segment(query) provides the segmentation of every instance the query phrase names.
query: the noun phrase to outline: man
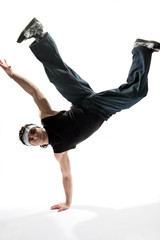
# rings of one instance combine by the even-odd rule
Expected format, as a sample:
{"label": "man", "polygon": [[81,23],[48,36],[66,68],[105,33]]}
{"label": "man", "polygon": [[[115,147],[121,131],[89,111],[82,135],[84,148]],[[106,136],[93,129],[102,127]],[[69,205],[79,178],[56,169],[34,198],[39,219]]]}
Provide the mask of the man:
{"label": "man", "polygon": [[68,157],[68,150],[76,148],[76,145],[88,138],[92,134],[99,129],[102,124],[115,113],[132,106],[147,95],[148,87],[148,81],[147,77],[149,71],[152,53],[160,50],[160,43],[153,41],[148,41],[140,39],[136,40],[132,53],[133,53],[133,60],[128,77],[127,82],[116,89],[109,90],[99,93],[94,92],[86,81],[85,81],[66,64],[63,61],[59,53],[54,41],[48,33],[44,33],[42,24],[35,18],[34,18],[21,33],[17,41],[19,43],[32,37],[36,39],[30,46],[31,50],[36,57],[43,65],[49,80],[54,84],[57,89],[72,105],[71,109],[68,111],[60,111],[60,112],[53,110],[45,97],[38,88],[38,87],[28,80],[14,72],[9,64],[8,66],[6,59],[4,62],[0,61],[0,65],[7,74],[11,78],[21,86],[26,92],[32,96],[40,111],[40,116],[43,128],[40,127],[34,124],[28,124],[21,128],[19,135],[22,142],[28,146],[40,146],[45,147],[49,144],[51,145],[54,151],[54,155],[60,164],[63,177],[63,184],[67,201],[52,206],[51,209],[60,209],[57,211],[62,211],[70,207],[72,200],[72,178],[69,158]]}

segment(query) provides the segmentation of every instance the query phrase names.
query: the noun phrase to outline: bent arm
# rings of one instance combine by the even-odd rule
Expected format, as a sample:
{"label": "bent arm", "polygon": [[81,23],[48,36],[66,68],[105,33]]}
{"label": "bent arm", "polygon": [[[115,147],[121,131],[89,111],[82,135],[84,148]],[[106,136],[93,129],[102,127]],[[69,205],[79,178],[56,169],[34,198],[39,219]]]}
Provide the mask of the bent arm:
{"label": "bent arm", "polygon": [[40,111],[41,116],[42,115],[47,114],[51,114],[55,112],[52,110],[50,105],[48,101],[41,91],[39,89],[37,86],[27,79],[21,76],[16,73],[13,72],[13,73],[11,77],[14,81],[20,85],[26,92],[32,96],[34,100]]}
{"label": "bent arm", "polygon": [[0,61],[0,65],[10,78],[12,79],[22,87],[26,92],[32,96],[34,100],[40,111],[40,117],[42,118],[48,115],[54,115],[59,112],[57,112],[52,110],[52,109],[48,101],[41,91],[39,90],[37,86],[27,79],[14,72],[11,67],[7,63],[5,59],[5,62]]}

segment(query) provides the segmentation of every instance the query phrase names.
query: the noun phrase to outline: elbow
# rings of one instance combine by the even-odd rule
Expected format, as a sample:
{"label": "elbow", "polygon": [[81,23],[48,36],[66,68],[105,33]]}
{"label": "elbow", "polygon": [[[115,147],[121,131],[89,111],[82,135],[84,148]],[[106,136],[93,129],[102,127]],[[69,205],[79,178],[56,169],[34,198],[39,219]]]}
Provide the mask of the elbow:
{"label": "elbow", "polygon": [[70,173],[66,173],[64,174],[63,175],[63,180],[68,181],[72,180],[72,174]]}
{"label": "elbow", "polygon": [[32,88],[30,91],[30,94],[34,99],[37,94],[37,89],[36,88]]}

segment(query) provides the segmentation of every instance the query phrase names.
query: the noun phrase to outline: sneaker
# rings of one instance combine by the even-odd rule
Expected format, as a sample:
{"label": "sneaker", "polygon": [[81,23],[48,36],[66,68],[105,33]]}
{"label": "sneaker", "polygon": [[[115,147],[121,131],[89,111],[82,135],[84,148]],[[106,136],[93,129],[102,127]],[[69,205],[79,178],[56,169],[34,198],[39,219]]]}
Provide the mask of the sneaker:
{"label": "sneaker", "polygon": [[152,49],[157,52],[160,51],[160,43],[159,43],[155,41],[149,41],[141,39],[138,39],[135,41],[134,48],[141,46],[144,46],[150,49]]}
{"label": "sneaker", "polygon": [[25,28],[21,33],[17,41],[19,43],[20,43],[25,40],[29,39],[33,37],[37,39],[41,39],[43,36],[43,25],[35,18],[34,17],[31,21]]}

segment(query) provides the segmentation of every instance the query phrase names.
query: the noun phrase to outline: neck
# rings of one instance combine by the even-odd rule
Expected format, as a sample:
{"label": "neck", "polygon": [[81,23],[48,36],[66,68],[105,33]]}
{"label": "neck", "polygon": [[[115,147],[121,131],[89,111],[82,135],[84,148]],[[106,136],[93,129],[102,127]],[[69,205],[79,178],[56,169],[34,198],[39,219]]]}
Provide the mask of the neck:
{"label": "neck", "polygon": [[49,144],[49,140],[48,135],[45,129],[43,129],[44,137],[44,144]]}

